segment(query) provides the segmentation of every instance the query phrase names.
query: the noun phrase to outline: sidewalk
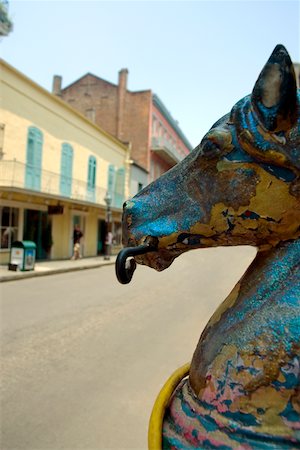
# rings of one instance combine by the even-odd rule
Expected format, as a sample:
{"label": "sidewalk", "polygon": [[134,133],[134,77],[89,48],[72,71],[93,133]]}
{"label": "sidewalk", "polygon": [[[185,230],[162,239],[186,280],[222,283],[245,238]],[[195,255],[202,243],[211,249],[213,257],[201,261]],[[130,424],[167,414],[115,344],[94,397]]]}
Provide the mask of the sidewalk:
{"label": "sidewalk", "polygon": [[15,272],[13,271],[9,271],[7,265],[0,265],[0,282],[13,281],[21,279],[55,274],[74,271],[96,268],[107,265],[115,265],[116,255],[110,257],[110,260],[104,260],[104,256],[93,257],[76,260],[64,260],[52,261],[36,262],[34,270],[30,271],[19,271]]}

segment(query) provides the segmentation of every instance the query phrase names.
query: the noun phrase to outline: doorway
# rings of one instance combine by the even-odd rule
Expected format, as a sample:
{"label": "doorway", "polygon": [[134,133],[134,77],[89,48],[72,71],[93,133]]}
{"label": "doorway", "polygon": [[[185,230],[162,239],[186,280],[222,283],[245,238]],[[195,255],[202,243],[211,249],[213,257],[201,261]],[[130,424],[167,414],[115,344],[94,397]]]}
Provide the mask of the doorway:
{"label": "doorway", "polygon": [[103,255],[105,250],[105,242],[106,228],[106,224],[105,220],[101,219],[98,219],[98,224],[97,243],[97,255]]}
{"label": "doorway", "polygon": [[25,209],[24,214],[24,226],[23,239],[26,240],[33,241],[36,245],[36,260],[45,260],[50,259],[51,255],[51,248],[53,243],[52,236],[52,225],[51,220],[47,212],[43,211],[35,210]]}
{"label": "doorway", "polygon": [[74,255],[73,254],[73,234],[75,226],[75,225],[79,225],[80,230],[82,231],[83,235],[80,242],[80,248],[81,256],[83,257],[85,253],[84,248],[85,228],[85,216],[84,216],[80,214],[74,214],[72,217],[72,221],[71,223],[72,227],[71,231],[70,248],[70,256]]}

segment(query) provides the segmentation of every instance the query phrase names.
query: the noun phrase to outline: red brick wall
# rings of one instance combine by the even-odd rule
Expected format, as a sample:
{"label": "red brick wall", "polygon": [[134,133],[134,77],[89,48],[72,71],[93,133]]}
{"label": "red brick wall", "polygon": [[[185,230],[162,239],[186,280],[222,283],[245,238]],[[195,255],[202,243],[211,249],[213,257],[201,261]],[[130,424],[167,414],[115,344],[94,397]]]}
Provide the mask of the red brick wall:
{"label": "red brick wall", "polygon": [[132,93],[127,91],[126,97],[125,108],[126,113],[124,115],[124,133],[132,143],[132,149],[131,156],[139,165],[147,170],[150,170],[149,159],[149,149],[150,145],[149,140],[150,114],[150,108],[152,95],[150,91],[144,91]]}
{"label": "red brick wall", "polygon": [[177,152],[184,156],[190,153],[184,143],[160,111],[152,102],[152,94],[150,90],[134,92],[127,91],[127,79],[128,73],[127,69],[122,69],[119,73],[119,86],[92,75],[88,74],[61,91],[61,97],[73,107],[79,111],[106,131],[124,142],[131,142],[132,146],[131,157],[138,165],[150,172],[156,177],[170,168],[169,164],[150,151],[151,147],[152,127],[152,115],[154,114],[166,133],[166,138],[175,145]]}
{"label": "red brick wall", "polygon": [[[149,142],[150,110],[152,95],[151,91],[131,92],[127,90],[118,94],[118,86],[107,82],[91,75],[87,75],[63,90],[61,94],[62,99],[78,110],[84,115],[90,118],[92,117],[92,113],[88,111],[94,110],[94,119],[95,123],[108,132],[122,141],[132,143],[132,147],[131,158],[148,171],[150,169]],[[120,95],[123,109],[121,116],[118,113],[118,106],[120,103]],[[122,120],[120,124],[120,116]]]}
{"label": "red brick wall", "polygon": [[79,111],[84,115],[90,118],[88,111],[94,110],[95,123],[97,124],[106,131],[114,136],[117,134],[117,86],[114,85],[91,75],[87,75],[68,87],[62,90],[61,95],[62,99],[66,101],[71,106]]}

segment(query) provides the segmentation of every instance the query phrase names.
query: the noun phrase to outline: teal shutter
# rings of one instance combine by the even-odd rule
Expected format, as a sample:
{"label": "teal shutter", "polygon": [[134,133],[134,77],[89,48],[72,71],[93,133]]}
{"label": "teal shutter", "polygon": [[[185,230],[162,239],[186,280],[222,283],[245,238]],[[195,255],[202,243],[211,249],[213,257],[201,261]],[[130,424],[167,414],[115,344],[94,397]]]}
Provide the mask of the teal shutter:
{"label": "teal shutter", "polygon": [[95,195],[96,175],[96,160],[94,156],[90,156],[88,162],[88,173],[87,192],[87,197],[89,201],[95,201]]}
{"label": "teal shutter", "polygon": [[35,127],[29,127],[28,132],[27,140],[26,161],[25,186],[26,188],[36,190],[41,190],[41,174],[42,158],[43,136],[41,131]]}
{"label": "teal shutter", "polygon": [[114,165],[110,164],[108,168],[108,184],[107,189],[109,194],[110,194],[112,201],[112,205],[114,205],[114,201],[115,201],[114,197],[115,191],[114,193],[115,185],[115,169]]}
{"label": "teal shutter", "polygon": [[119,168],[116,175],[115,192],[115,207],[120,208],[122,208],[122,206],[124,202],[125,180],[125,169],[123,168]]}
{"label": "teal shutter", "polygon": [[72,189],[72,180],[73,158],[73,149],[69,143],[63,143],[61,153],[61,160],[60,183],[60,192],[62,196],[70,197]]}

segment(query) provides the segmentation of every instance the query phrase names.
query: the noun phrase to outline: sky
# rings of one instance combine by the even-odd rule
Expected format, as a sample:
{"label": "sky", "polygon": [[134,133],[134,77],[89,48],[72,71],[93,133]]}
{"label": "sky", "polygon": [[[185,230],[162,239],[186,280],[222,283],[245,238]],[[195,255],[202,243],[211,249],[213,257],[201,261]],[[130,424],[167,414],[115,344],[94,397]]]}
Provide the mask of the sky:
{"label": "sky", "polygon": [[89,72],[117,85],[119,69],[125,68],[129,69],[128,90],[133,91],[150,89],[157,94],[180,127],[192,146],[198,145],[204,135],[216,120],[228,112],[239,99],[251,93],[255,82],[263,66],[278,43],[285,45],[293,61],[300,62],[300,1],[279,0],[193,1],[152,0],[120,1],[85,0],[47,1],[11,0],[9,4],[9,14],[14,24],[13,33],[1,39],[0,45],[2,58],[45,89],[51,91],[54,74],[63,76],[63,88]]}

